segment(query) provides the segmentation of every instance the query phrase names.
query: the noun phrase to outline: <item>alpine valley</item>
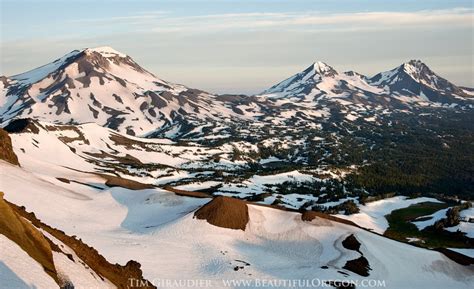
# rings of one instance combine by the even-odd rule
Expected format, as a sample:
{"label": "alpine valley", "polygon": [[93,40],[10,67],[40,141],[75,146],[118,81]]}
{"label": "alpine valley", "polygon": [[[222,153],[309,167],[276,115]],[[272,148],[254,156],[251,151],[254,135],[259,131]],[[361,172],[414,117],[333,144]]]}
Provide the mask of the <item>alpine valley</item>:
{"label": "alpine valley", "polygon": [[472,288],[474,281],[474,89],[458,86],[438,75],[420,60],[412,60],[369,78],[354,71],[342,72],[320,61],[256,95],[218,95],[162,80],[142,67],[129,56],[106,46],[73,51],[48,64],[18,75],[0,77],[0,210],[0,288],[184,288],[201,280],[210,288],[265,288],[264,282],[276,282],[266,288],[292,288],[290,280],[317,282],[321,288],[363,288],[371,284],[386,288]]}

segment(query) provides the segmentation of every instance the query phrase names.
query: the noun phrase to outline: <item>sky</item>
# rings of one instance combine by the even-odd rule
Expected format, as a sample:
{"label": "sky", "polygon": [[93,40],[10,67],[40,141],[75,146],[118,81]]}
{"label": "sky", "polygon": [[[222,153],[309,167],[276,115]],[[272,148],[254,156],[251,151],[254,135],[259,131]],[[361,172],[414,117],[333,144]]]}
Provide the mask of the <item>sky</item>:
{"label": "sky", "polygon": [[474,87],[474,9],[472,0],[426,0],[422,1],[408,0],[397,1],[373,0],[261,0],[253,1],[235,0],[103,1],[80,1],[0,0],[0,75],[14,75],[48,63],[73,50],[90,47],[109,46],[132,57],[136,62],[162,79],[215,93],[257,93],[304,69],[316,61],[324,61],[339,71],[353,70],[369,76],[391,69],[412,59],[421,59],[434,71],[456,84]]}

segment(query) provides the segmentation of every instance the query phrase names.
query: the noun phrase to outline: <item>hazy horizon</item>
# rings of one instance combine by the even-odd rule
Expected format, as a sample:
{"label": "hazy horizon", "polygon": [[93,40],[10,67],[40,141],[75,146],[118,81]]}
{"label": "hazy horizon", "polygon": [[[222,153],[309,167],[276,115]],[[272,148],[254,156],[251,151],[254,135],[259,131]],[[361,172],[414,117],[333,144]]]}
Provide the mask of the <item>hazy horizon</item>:
{"label": "hazy horizon", "polygon": [[411,59],[421,59],[435,72],[458,85],[474,87],[473,62],[473,10],[471,1],[435,1],[386,3],[370,0],[310,1],[264,1],[105,1],[96,3],[91,1],[62,2],[58,1],[2,1],[1,56],[0,74],[9,76],[27,71],[50,62],[70,51],[87,47],[108,46],[129,55],[145,68],[163,79],[216,93],[257,93],[302,70],[315,61],[324,61],[339,71],[353,70],[368,76],[391,69]]}

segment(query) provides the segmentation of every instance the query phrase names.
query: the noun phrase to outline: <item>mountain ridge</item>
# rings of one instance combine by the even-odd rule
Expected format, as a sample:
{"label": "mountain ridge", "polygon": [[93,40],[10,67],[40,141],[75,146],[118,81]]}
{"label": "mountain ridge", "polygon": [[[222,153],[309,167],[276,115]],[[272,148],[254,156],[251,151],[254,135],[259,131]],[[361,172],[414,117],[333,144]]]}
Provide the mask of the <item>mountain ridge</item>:
{"label": "mountain ridge", "polygon": [[126,131],[130,134],[143,135],[159,127],[164,127],[192,113],[202,119],[211,118],[217,114],[234,114],[218,101],[210,101],[211,95],[203,91],[188,88],[182,85],[170,83],[160,79],[140,66],[129,56],[116,52],[110,48],[95,48],[72,52],[46,65],[12,77],[3,79],[3,98],[0,104],[1,122],[23,115],[36,117],[61,123],[74,123],[95,122],[111,128]]}
{"label": "mountain ridge", "polygon": [[35,118],[55,123],[76,124],[91,122],[132,135],[152,137],[167,137],[176,138],[214,134],[230,136],[231,127],[259,122],[266,126],[278,123],[288,125],[288,116],[292,115],[307,124],[328,117],[330,111],[357,111],[363,106],[374,114],[385,108],[393,111],[399,109],[412,110],[422,106],[437,107],[455,106],[472,108],[472,90],[459,87],[437,75],[425,64],[418,60],[411,60],[391,70],[368,77],[354,71],[340,72],[324,62],[316,61],[308,67],[259,94],[251,96],[216,95],[163,80],[143,68],[129,56],[106,46],[72,51],[50,63],[23,73],[8,77],[2,77],[0,83],[0,122],[4,125],[16,118]]}

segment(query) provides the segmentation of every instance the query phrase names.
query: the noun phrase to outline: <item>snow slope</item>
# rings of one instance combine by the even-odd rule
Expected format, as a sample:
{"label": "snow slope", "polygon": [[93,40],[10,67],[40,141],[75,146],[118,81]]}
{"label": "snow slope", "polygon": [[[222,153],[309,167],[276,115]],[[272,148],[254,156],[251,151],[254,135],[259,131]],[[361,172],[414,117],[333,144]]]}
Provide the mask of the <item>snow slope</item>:
{"label": "snow slope", "polygon": [[433,198],[429,198],[423,197],[411,199],[401,196],[396,196],[398,197],[389,198],[367,203],[367,204],[359,206],[361,212],[350,215],[337,215],[338,217],[349,220],[360,226],[374,231],[378,233],[383,234],[388,227],[388,222],[385,217],[393,211],[398,209],[405,208],[416,203],[427,202],[440,202]]}
{"label": "snow slope", "polygon": [[419,217],[418,219],[423,219],[427,218],[427,220],[421,221],[413,221],[413,222],[417,227],[420,230],[422,230],[427,227],[432,225],[437,221],[446,217],[446,212],[447,212],[449,208],[445,209],[443,209],[436,212],[430,215],[426,216]]}
{"label": "snow slope", "polygon": [[474,223],[466,222],[462,221],[458,225],[451,227],[446,228],[444,229],[452,232],[454,232],[458,231],[465,232],[467,237],[472,238],[474,238]]}
{"label": "snow slope", "polygon": [[53,278],[46,273],[41,265],[27,254],[24,250],[15,243],[0,233],[0,272],[1,288],[17,289],[28,289],[33,288],[44,289],[59,288],[58,284],[53,279]]}
{"label": "snow slope", "polygon": [[49,64],[24,73],[6,78],[2,83],[0,98],[0,122],[4,123],[15,117],[31,117],[57,123],[81,123],[94,122],[100,125],[133,135],[146,135],[159,129],[172,128],[180,129],[185,123],[189,126],[194,121],[224,120],[237,115],[214,96],[199,90],[190,89],[182,85],[169,83],[158,78],[138,65],[132,58],[109,47],[100,47],[73,51]]}
{"label": "snow slope", "polygon": [[[26,288],[69,288],[68,285],[78,288],[118,288],[107,279],[109,274],[106,278],[93,270],[97,270],[103,273],[98,267],[91,263],[87,258],[94,258],[98,256],[93,254],[88,257],[82,253],[81,249],[88,248],[74,245],[74,250],[51,235],[58,233],[63,236],[61,232],[54,231],[50,234],[43,229],[50,230],[37,221],[33,215],[22,214],[22,208],[16,208],[5,202],[3,192],[0,192],[0,202],[2,209],[1,213],[3,218],[0,230],[0,287],[9,289]],[[76,255],[77,251],[81,256]]]}
{"label": "snow slope", "polygon": [[[371,269],[369,278],[385,280],[388,288],[423,288],[428,284],[433,288],[469,288],[474,276],[471,268],[458,265],[437,252],[419,248],[387,239],[352,226],[317,218],[310,222],[302,222],[300,214],[253,205],[248,205],[250,221],[245,231],[228,229],[212,226],[205,221],[193,219],[193,211],[209,200],[177,196],[169,192],[158,189],[132,191],[122,188],[108,188],[101,190],[77,183],[49,182],[45,178],[1,161],[0,190],[5,190],[5,198],[35,212],[39,219],[78,236],[99,250],[109,261],[123,263],[132,258],[141,263],[146,279],[210,279],[215,288],[222,288],[222,279],[312,279],[316,276],[325,280],[343,279],[362,280],[366,278],[342,268],[346,261],[360,257],[359,253],[343,248],[340,242],[352,233],[362,245],[361,251],[370,263]],[[91,182],[87,174],[70,171],[65,169],[61,175],[85,183]],[[74,191],[77,195],[70,194],[70,190]],[[391,205],[391,209],[400,205]],[[236,266],[243,269],[234,270]]]}
{"label": "snow slope", "polygon": [[398,67],[386,72],[382,72],[367,80],[370,84],[383,89],[387,94],[391,94],[395,98],[401,101],[412,103],[453,103],[465,99],[469,99],[470,95],[466,91],[434,73],[428,66],[419,60],[411,60]]}

